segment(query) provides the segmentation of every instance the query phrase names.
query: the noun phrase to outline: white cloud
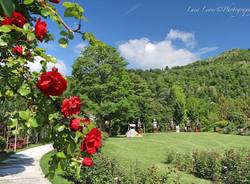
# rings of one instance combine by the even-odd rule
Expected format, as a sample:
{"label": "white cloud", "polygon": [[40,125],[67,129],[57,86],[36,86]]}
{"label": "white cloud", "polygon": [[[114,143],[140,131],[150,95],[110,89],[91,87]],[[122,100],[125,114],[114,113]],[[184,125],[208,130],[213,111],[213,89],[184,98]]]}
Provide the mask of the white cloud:
{"label": "white cloud", "polygon": [[199,49],[196,53],[196,55],[200,56],[201,55],[214,51],[218,49],[218,47],[206,47]]}
{"label": "white cloud", "polygon": [[190,47],[194,47],[195,45],[195,37],[193,33],[187,32],[182,31],[178,30],[171,29],[167,35],[166,39],[172,41],[177,40],[175,39],[180,39],[182,42],[186,44],[186,46]]}
{"label": "white cloud", "polygon": [[[50,63],[52,62],[47,63],[47,71],[50,71],[54,66],[58,68],[58,70],[61,74],[66,75],[67,73],[67,68],[64,62],[63,61],[58,59],[57,62],[58,63]],[[42,67],[40,63],[41,60],[43,60],[43,58],[39,56],[36,56],[34,62],[32,63],[33,62],[28,62],[28,63],[27,67],[28,66],[32,72],[34,71],[41,72],[39,71],[43,68]]]}
{"label": "white cloud", "polygon": [[134,4],[126,11],[124,15],[126,15],[130,14],[135,11],[143,5],[141,3],[137,3],[135,4]]}
{"label": "white cloud", "polygon": [[[200,55],[217,49],[217,47],[207,47],[199,49],[197,53],[189,50],[190,46],[194,46],[195,38],[194,34],[177,30],[173,30],[171,29],[164,40],[157,42],[152,42],[147,38],[133,39],[119,45],[118,44],[118,48],[122,56],[130,63],[131,67],[136,68],[148,69],[153,68],[164,68],[167,66],[169,67],[185,65],[191,63],[200,59]],[[182,48],[178,48],[174,43],[175,39],[179,39],[187,46]]]}
{"label": "white cloud", "polygon": [[80,52],[83,51],[86,46],[88,45],[84,43],[80,43],[78,44],[74,47],[74,52],[78,54],[82,53]]}

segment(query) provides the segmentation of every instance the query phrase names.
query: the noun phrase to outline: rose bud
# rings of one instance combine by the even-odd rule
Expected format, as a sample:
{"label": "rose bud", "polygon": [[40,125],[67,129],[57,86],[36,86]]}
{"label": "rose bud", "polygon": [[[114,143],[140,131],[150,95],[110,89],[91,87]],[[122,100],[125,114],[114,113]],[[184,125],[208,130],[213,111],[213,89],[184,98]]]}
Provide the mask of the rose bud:
{"label": "rose bud", "polygon": [[87,166],[88,167],[93,166],[93,162],[92,158],[85,157],[84,159],[83,157],[82,164],[83,166]]}
{"label": "rose bud", "polygon": [[22,46],[16,45],[18,46],[13,47],[12,49],[12,53],[19,56],[23,55],[23,50]]}
{"label": "rose bud", "polygon": [[49,0],[50,2],[58,4],[59,2],[60,4],[60,0]]}

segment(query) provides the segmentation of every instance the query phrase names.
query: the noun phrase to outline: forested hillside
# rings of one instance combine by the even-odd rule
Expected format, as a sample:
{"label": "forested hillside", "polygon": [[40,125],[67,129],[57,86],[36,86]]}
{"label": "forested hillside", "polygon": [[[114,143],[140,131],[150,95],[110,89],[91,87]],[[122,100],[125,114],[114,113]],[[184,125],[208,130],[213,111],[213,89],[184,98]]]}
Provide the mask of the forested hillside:
{"label": "forested hillside", "polygon": [[[203,60],[185,66],[169,69],[139,70],[127,69],[117,51],[111,47],[107,47],[105,51],[87,48],[77,60],[73,67],[73,81],[78,82],[83,85],[74,89],[76,94],[87,95],[88,102],[96,106],[96,111],[92,113],[97,115],[101,121],[109,121],[113,120],[112,129],[122,133],[125,131],[128,123],[133,121],[137,122],[139,118],[144,122],[147,131],[151,131],[153,118],[156,118],[162,131],[169,129],[169,124],[173,120],[175,124],[179,124],[183,126],[185,122],[190,121],[193,127],[198,124],[204,131],[212,130],[216,127],[225,133],[234,133],[247,134],[249,128],[250,108],[250,50],[245,50],[235,49],[223,53],[217,57]],[[102,58],[95,67],[90,68],[86,63],[89,65],[100,58]],[[93,94],[92,89],[94,86],[101,90],[99,94]],[[101,96],[105,91],[109,91],[107,96]],[[122,73],[116,72],[120,70],[124,71]],[[80,77],[84,76],[85,80]]]}

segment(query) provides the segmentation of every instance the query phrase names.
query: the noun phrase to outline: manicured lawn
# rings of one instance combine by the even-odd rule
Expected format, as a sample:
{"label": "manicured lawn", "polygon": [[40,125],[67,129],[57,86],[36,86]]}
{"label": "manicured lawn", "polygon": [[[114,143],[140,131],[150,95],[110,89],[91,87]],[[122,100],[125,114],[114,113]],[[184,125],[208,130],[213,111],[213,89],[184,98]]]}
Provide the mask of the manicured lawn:
{"label": "manicured lawn", "polygon": [[[40,161],[40,165],[42,170],[45,175],[48,174],[49,164],[48,166],[49,161],[54,153],[53,151],[50,152],[44,155]],[[51,182],[54,184],[72,184],[69,182],[61,176],[60,177],[60,173],[56,173],[54,178]]]}
{"label": "manicured lawn", "polygon": [[[211,133],[160,133],[156,134],[147,134],[140,138],[110,138],[103,144],[102,152],[107,155],[117,158],[124,166],[130,167],[131,163],[138,163],[139,166],[144,167],[148,167],[154,165],[159,167],[163,169],[168,166],[164,163],[166,158],[166,152],[169,150],[173,150],[177,152],[191,152],[196,149],[203,150],[207,149],[211,149],[219,151],[229,148],[239,148],[246,147],[250,148],[250,136],[245,136],[230,135]],[[198,179],[191,175],[181,173],[182,178],[181,183],[210,183],[209,181],[203,180]]]}

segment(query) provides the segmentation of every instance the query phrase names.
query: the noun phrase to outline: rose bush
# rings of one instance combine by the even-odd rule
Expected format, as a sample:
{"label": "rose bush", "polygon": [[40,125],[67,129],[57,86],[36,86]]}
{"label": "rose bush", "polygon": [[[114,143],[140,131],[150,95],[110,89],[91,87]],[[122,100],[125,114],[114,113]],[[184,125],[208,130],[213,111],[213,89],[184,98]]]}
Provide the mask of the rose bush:
{"label": "rose bush", "polygon": [[[53,143],[56,153],[50,162],[49,177],[53,177],[56,170],[64,170],[69,167],[74,170],[76,177],[80,176],[81,166],[93,166],[92,156],[101,147],[101,133],[99,129],[95,128],[95,124],[81,109],[82,104],[80,97],[70,97],[64,99],[63,94],[67,88],[67,79],[54,67],[51,71],[47,71],[47,65],[49,62],[56,63],[56,58],[47,55],[44,49],[38,47],[40,42],[48,42],[53,39],[47,27],[45,19],[49,18],[59,25],[61,38],[58,41],[60,46],[66,47],[69,41],[74,39],[74,34],[81,34],[82,38],[93,45],[97,44],[101,46],[104,44],[97,40],[93,34],[81,31],[81,22],[84,18],[83,12],[84,10],[78,3],[66,2],[62,4],[65,8],[65,17],[70,17],[79,20],[79,24],[76,29],[72,29],[64,21],[55,8],[53,3],[59,4],[60,0],[0,0],[0,47],[1,51],[0,58],[0,103],[7,101],[14,101],[17,97],[22,99],[25,103],[21,110],[16,110],[9,113],[9,120],[8,127],[14,135],[21,131],[28,133],[32,130],[40,130],[44,128],[49,128],[50,133],[48,137]],[[37,62],[36,57],[43,58],[40,62],[42,69],[38,72],[31,72],[28,66],[29,63]]]}

